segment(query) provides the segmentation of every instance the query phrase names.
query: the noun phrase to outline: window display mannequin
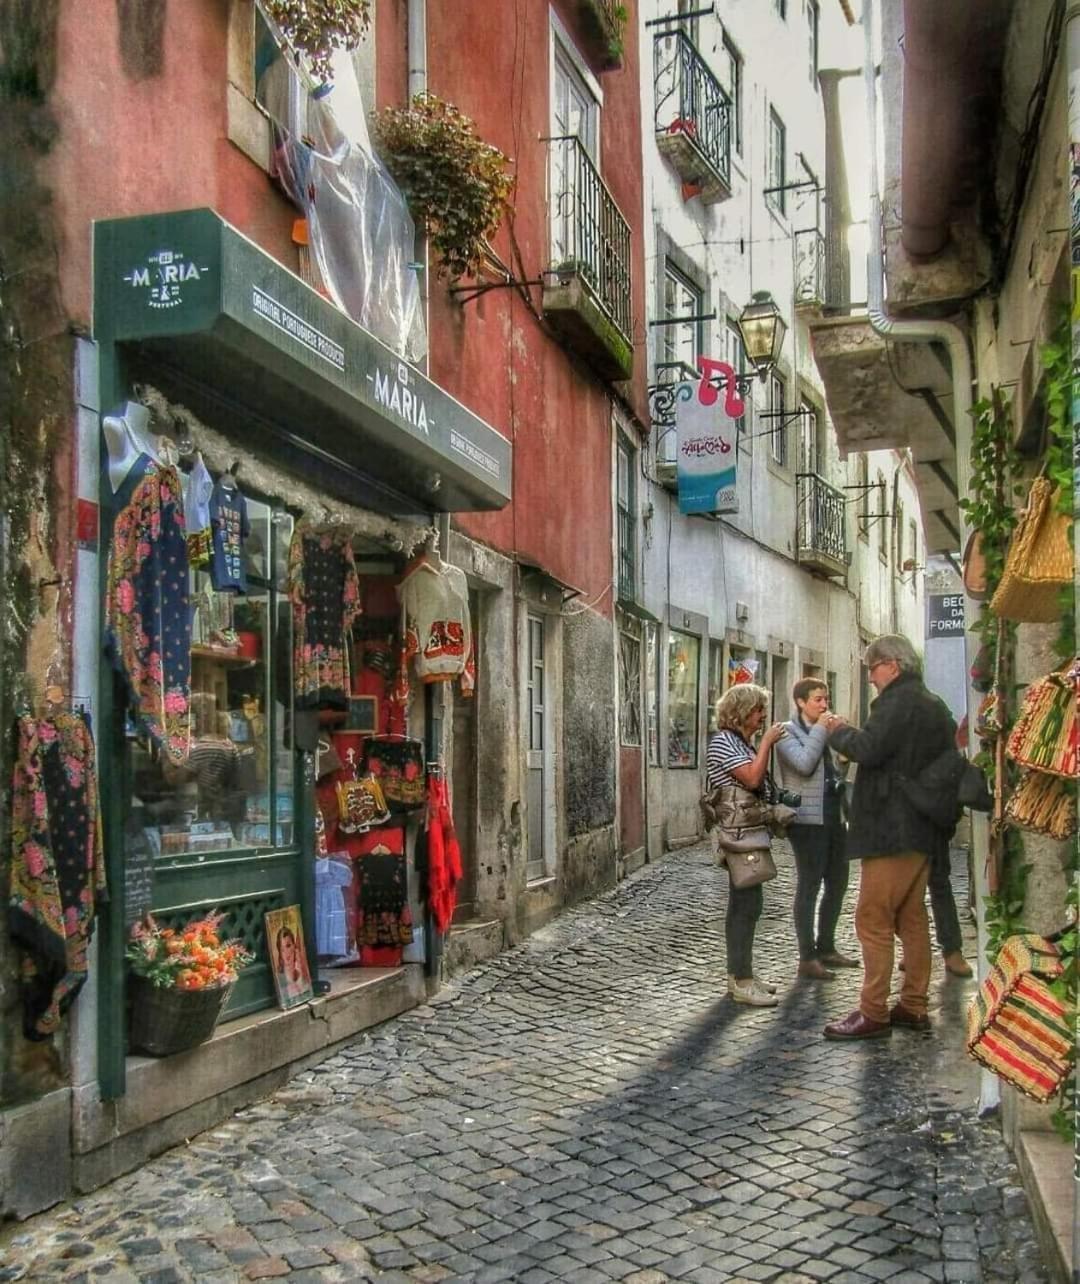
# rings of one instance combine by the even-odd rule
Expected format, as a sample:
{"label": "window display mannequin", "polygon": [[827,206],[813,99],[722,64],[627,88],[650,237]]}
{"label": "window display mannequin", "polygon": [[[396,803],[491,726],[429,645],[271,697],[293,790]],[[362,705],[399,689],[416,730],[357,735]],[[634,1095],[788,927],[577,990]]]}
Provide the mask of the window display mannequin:
{"label": "window display mannequin", "polygon": [[108,476],[115,495],[143,454],[159,464],[164,462],[150,429],[151,411],[140,402],[126,401],[104,417],[102,424],[108,455]]}

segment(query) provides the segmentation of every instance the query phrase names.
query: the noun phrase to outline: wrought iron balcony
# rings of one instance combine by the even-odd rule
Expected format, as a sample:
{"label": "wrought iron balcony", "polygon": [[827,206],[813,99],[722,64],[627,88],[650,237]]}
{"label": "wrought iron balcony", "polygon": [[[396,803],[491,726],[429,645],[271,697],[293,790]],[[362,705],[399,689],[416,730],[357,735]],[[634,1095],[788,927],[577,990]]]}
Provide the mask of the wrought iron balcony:
{"label": "wrought iron balcony", "polygon": [[824,235],[815,227],[795,232],[794,239],[795,271],[795,290],[794,299],[796,308],[821,308],[826,301],[826,244]]}
{"label": "wrought iron balcony", "polygon": [[681,31],[667,31],[656,34],[654,41],[655,130],[658,148],[685,183],[696,186],[704,204],[715,203],[731,197],[731,102],[728,94],[709,68],[690,39]]}
{"label": "wrought iron balcony", "polygon": [[632,371],[633,350],[631,340],[631,230],[578,136],[550,139],[550,167],[552,262],[544,283],[543,311],[554,327],[608,379],[627,379]]}
{"label": "wrought iron balcony", "polygon": [[815,473],[798,473],[797,478],[797,559],[799,564],[827,576],[843,577],[847,570],[846,511],[844,494]]}

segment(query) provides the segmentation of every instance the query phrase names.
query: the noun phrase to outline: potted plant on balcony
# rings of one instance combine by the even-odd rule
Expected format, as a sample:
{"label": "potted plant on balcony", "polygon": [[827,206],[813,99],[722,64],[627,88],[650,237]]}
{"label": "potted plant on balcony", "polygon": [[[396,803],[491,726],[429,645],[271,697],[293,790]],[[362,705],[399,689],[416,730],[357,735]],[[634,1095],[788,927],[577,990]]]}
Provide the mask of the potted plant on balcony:
{"label": "potted plant on balcony", "polygon": [[579,8],[586,35],[591,41],[594,57],[602,70],[612,70],[621,67],[624,49],[625,30],[629,17],[627,5],[616,0],[579,0]]}
{"label": "potted plant on balcony", "polygon": [[371,18],[371,0],[263,0],[265,11],[295,50],[307,56],[313,75],[325,81],[332,79],[331,59],[334,48],[354,49],[369,27]]}
{"label": "potted plant on balcony", "polygon": [[130,1047],[157,1056],[166,1056],[195,1046],[211,1036],[241,971],[254,957],[239,940],[222,940],[219,930],[224,915],[213,912],[178,929],[160,926],[150,914],[134,926],[126,956],[129,965],[128,994],[131,1004]]}
{"label": "potted plant on balcony", "polygon": [[391,174],[403,192],[415,218],[429,236],[439,257],[441,273],[454,277],[476,275],[489,252],[487,243],[507,210],[514,180],[507,170],[509,159],[497,148],[479,139],[473,121],[451,104],[430,93],[416,95],[408,108],[387,107],[373,115],[374,137]]}

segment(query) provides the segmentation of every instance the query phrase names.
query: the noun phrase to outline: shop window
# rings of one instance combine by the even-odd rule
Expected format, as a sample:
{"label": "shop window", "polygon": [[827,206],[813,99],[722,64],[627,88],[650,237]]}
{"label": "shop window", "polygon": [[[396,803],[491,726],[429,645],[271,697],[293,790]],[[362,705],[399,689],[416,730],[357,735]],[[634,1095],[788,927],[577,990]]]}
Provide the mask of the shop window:
{"label": "shop window", "polygon": [[698,714],[700,651],[700,639],[695,636],[672,630],[669,639],[668,664],[668,766],[674,768],[696,768],[698,763]]}
{"label": "shop window", "polygon": [[764,684],[766,671],[766,658],[764,653],[755,651],[749,647],[732,644],[729,650],[727,672],[725,676],[725,690],[731,686],[746,683]]}
{"label": "shop window", "polygon": [[285,744],[291,715],[291,611],[283,587],[292,520],[286,513],[273,514],[267,505],[248,499],[249,532],[242,545],[247,592],[218,591],[208,567],[190,570],[191,642],[191,751],[184,765],[174,765],[128,729],[130,752],[125,804],[127,849],[148,847],[154,861],[226,852],[239,848],[292,847],[295,842],[293,759]]}
{"label": "shop window", "polygon": [[639,640],[625,633],[619,634],[620,706],[620,745],[628,747],[640,747],[642,742],[641,661],[641,645]]}
{"label": "shop window", "polygon": [[706,724],[710,735],[716,730],[715,719],[715,705],[724,691],[723,668],[723,642],[710,639],[709,648],[707,697]]}
{"label": "shop window", "polygon": [[660,685],[659,681],[660,663],[660,632],[657,624],[649,622],[645,627],[646,669],[645,678],[645,702],[648,762],[654,766],[660,766]]}

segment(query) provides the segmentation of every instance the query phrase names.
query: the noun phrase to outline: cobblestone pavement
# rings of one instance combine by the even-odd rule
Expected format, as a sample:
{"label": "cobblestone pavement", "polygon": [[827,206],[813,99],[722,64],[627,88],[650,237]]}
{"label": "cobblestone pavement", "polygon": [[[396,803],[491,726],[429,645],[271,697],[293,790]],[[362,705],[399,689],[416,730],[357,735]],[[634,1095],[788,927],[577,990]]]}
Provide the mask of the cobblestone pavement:
{"label": "cobblestone pavement", "polygon": [[[7,1231],[0,1245],[1,1278],[170,1282],[258,1280],[519,1281],[523,1284],[750,1280],[967,1284],[1045,1280],[1024,1195],[996,1125],[974,1118],[975,1077],[960,1047],[961,1016],[970,985],[933,976],[934,1036],[897,1031],[890,1040],[838,1046],[820,1038],[823,1022],[855,1005],[859,972],[830,983],[792,982],[791,867],[785,853],[759,929],[758,971],[781,982],[781,1005],[771,1012],[739,1008],[725,997],[721,923],[725,882],[699,846],[652,866],[445,988],[435,1001],[366,1034],[268,1099],[90,1196]],[[843,946],[855,948],[848,917]]]}

